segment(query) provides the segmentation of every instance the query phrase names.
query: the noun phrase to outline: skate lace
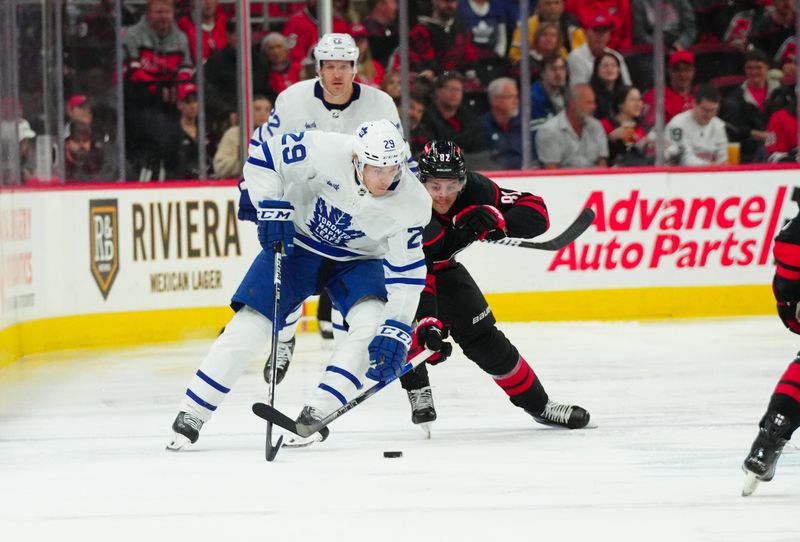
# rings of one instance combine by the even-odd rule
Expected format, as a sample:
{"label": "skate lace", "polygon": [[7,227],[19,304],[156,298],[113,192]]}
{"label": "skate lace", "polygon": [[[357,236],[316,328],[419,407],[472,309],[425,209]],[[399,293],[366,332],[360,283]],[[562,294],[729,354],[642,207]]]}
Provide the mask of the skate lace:
{"label": "skate lace", "polygon": [[181,423],[192,428],[197,431],[200,430],[204,422],[199,418],[188,413],[184,413],[181,420]]}
{"label": "skate lace", "polygon": [[549,400],[541,416],[551,421],[563,424],[567,424],[573,407],[571,405],[556,403]]}
{"label": "skate lace", "polygon": [[414,411],[426,408],[432,408],[433,404],[432,391],[430,387],[424,387],[418,390],[409,390],[408,393],[411,405]]}
{"label": "skate lace", "polygon": [[292,355],[292,351],[290,343],[278,342],[277,350],[276,354],[277,362],[277,367],[282,370],[286,368],[289,364],[291,360]]}

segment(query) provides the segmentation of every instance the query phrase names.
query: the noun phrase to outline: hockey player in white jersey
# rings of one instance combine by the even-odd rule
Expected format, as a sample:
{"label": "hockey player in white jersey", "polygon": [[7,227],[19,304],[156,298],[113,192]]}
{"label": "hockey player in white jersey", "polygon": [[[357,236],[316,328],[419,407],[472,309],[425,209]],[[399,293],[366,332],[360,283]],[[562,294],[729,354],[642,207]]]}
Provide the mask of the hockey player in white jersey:
{"label": "hockey player in white jersey", "polygon": [[[358,49],[352,37],[347,34],[324,34],[314,49],[318,78],[297,83],[286,89],[278,96],[268,122],[257,128],[251,139],[251,150],[261,144],[266,138],[285,133],[312,130],[321,130],[352,134],[362,122],[374,119],[388,119],[400,130],[400,122],[396,107],[391,97],[381,90],[353,82],[357,72]],[[287,316],[287,320],[280,333],[277,351],[277,373],[276,384],[280,383],[287,372],[293,356],[296,330],[302,315],[302,307],[298,307],[295,312]],[[424,391],[431,400],[425,404],[420,404],[416,399],[419,395],[418,390],[409,391],[408,395],[412,410],[412,421],[419,424],[432,422],[437,418],[429,385]],[[333,337],[330,302],[324,292],[320,297],[318,319],[322,337]],[[255,210],[252,206],[247,192],[243,189],[240,201],[239,219],[255,221]],[[266,381],[271,376],[269,354],[263,372]]]}
{"label": "hockey player in white jersey", "polygon": [[[296,83],[279,94],[267,123],[256,128],[250,142],[251,150],[269,137],[289,132],[316,130],[353,134],[361,123],[376,119],[388,119],[400,129],[400,122],[396,107],[390,96],[381,90],[355,83],[359,51],[352,37],[347,34],[328,33],[323,36],[314,49],[318,78]],[[282,329],[277,353],[278,363],[278,377],[276,383],[280,383],[292,358],[295,342],[294,335],[302,313],[302,307],[288,317],[287,325]],[[330,300],[322,294],[318,311],[320,331],[324,339],[332,338],[332,330]],[[248,195],[243,191],[240,200],[239,218],[255,221],[255,209],[251,206]],[[270,373],[268,362],[264,370],[265,380]]]}
{"label": "hockey player in white jersey", "polygon": [[336,344],[316,392],[300,413],[303,424],[320,418],[347,402],[364,384],[364,379],[385,380],[400,374],[411,342],[411,324],[426,277],[421,234],[431,215],[430,197],[408,168],[404,138],[391,121],[383,120],[362,124],[356,136],[316,131],[285,134],[268,139],[252,150],[244,168],[244,185],[258,211],[258,237],[263,248],[232,298],[231,306],[236,312],[203,361],[187,389],[172,427],[175,436],[167,448],[176,450],[198,439],[201,426],[207,422],[253,357],[268,351],[272,328],[274,252],[278,245],[284,247],[279,323],[310,296],[324,288],[349,325],[346,336]]}

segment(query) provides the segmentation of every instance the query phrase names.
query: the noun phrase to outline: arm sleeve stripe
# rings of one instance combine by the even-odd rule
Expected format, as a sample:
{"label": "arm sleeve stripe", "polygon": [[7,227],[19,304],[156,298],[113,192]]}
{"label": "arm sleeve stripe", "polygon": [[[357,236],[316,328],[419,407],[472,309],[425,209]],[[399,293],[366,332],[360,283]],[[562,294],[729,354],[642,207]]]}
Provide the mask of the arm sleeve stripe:
{"label": "arm sleeve stripe", "polygon": [[266,169],[274,170],[274,165],[270,162],[264,161],[251,156],[248,158],[247,162],[254,165],[262,167]]}
{"label": "arm sleeve stripe", "polygon": [[385,284],[405,284],[414,285],[425,286],[425,279],[400,278],[385,278]]}
{"label": "arm sleeve stripe", "polygon": [[250,139],[250,145],[256,146],[260,146],[261,144],[260,142],[254,139]]}
{"label": "arm sleeve stripe", "polygon": [[260,125],[258,129],[258,134],[259,139],[263,142],[264,138],[263,139],[262,129],[263,125]]}
{"label": "arm sleeve stripe", "polygon": [[423,242],[423,246],[429,246],[433,244],[443,237],[444,237],[445,233],[445,228],[443,228],[436,237],[426,242]]}
{"label": "arm sleeve stripe", "polygon": [[425,261],[426,260],[422,259],[407,265],[403,266],[393,266],[386,260],[383,261],[383,265],[391,271],[396,272],[403,272],[415,269],[421,267],[425,267]]}

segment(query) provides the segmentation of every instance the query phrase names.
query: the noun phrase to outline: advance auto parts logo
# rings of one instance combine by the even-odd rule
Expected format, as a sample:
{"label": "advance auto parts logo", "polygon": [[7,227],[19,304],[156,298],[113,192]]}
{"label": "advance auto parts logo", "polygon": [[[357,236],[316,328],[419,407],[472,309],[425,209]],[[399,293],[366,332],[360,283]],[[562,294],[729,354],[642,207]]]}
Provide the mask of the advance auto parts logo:
{"label": "advance auto parts logo", "polygon": [[119,224],[117,199],[108,200],[90,200],[90,265],[92,274],[104,298],[107,299],[111,287],[119,271],[118,228]]}

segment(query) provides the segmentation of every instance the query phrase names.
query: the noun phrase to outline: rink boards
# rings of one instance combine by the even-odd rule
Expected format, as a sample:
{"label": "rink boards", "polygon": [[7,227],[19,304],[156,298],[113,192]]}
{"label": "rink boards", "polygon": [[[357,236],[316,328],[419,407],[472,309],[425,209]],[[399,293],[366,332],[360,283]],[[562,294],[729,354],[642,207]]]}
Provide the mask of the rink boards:
{"label": "rink boards", "polygon": [[[498,319],[516,321],[545,320],[599,320],[767,314],[774,310],[769,287],[772,274],[771,243],[781,225],[797,212],[796,169],[782,167],[768,170],[702,171],[636,170],[600,175],[544,175],[498,174],[495,179],[501,186],[541,194],[549,208],[551,227],[542,240],[560,233],[585,206],[598,213],[594,224],[576,243],[558,252],[479,244],[459,255],[485,291]],[[236,221],[236,184],[228,183],[112,184],[39,190],[3,191],[0,200],[0,239],[2,282],[0,297],[0,366],[24,355],[58,349],[129,344],[214,336],[229,318],[228,299],[259,249],[254,226]]]}

